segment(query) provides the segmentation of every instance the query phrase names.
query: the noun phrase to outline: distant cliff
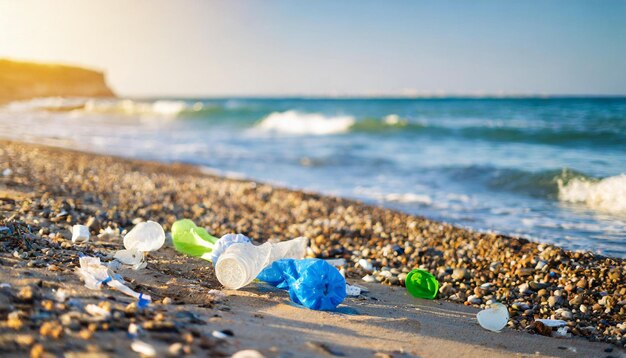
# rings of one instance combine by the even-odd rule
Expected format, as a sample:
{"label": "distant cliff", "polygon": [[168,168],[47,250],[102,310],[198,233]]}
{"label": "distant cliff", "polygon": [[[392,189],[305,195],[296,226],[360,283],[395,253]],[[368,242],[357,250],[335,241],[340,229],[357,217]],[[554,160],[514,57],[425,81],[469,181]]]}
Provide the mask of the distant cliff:
{"label": "distant cliff", "polygon": [[107,86],[103,73],[83,68],[61,65],[53,65],[5,60],[0,59],[0,102],[28,99],[38,97],[49,97],[53,96],[68,97],[114,97],[114,93]]}

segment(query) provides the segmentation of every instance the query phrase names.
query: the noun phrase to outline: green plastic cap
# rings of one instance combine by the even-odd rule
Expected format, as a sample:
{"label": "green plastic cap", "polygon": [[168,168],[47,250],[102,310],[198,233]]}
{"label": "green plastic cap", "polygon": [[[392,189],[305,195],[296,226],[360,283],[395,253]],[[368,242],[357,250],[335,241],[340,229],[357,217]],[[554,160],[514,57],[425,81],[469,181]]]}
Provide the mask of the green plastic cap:
{"label": "green plastic cap", "polygon": [[433,300],[436,296],[439,288],[439,284],[436,278],[430,273],[424,270],[419,269],[415,269],[408,273],[405,281],[405,285],[409,293],[415,297]]}

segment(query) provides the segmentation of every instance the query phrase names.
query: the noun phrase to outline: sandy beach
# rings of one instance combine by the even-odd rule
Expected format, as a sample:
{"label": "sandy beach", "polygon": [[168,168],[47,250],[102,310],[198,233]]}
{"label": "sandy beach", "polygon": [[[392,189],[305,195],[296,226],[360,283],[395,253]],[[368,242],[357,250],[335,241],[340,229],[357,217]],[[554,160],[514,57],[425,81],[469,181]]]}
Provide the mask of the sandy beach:
{"label": "sandy beach", "polygon": [[[361,357],[522,356],[614,357],[622,355],[626,340],[626,306],[625,261],[489,233],[478,233],[422,218],[345,199],[283,189],[256,182],[216,177],[189,165],[137,161],[14,142],[0,141],[0,227],[12,228],[0,234],[0,353],[4,356],[136,356],[127,333],[131,322],[140,326],[139,339],[155,347],[158,355],[229,356],[243,349],[253,349],[268,357],[349,356]],[[118,271],[133,289],[150,294],[155,303],[142,311],[125,295],[105,287],[98,291],[86,289],[75,272],[80,252],[107,260],[123,246],[121,237],[96,237],[105,228],[129,230],[139,221],[156,220],[168,231],[175,220],[190,218],[216,236],[239,231],[258,241],[283,240],[303,235],[311,239],[310,256],[322,258],[344,258],[347,281],[369,289],[359,297],[347,298],[336,312],[319,312],[292,305],[287,293],[257,282],[238,291],[222,289],[209,262],[181,255],[172,248],[171,240],[160,250],[151,254],[144,270],[122,269]],[[416,266],[431,271],[440,281],[440,292],[434,301],[412,298],[402,285],[407,272]],[[500,334],[480,328],[474,315],[490,300],[507,304],[512,319]],[[570,339],[541,336],[533,320],[539,318],[564,319]],[[73,224],[88,224],[93,238],[88,243],[72,244],[70,229]],[[83,307],[93,303],[111,313],[107,318],[90,316]],[[369,273],[356,263],[365,258],[376,270]],[[363,282],[367,274],[377,282]],[[59,299],[59,289],[65,293],[67,299]]]}

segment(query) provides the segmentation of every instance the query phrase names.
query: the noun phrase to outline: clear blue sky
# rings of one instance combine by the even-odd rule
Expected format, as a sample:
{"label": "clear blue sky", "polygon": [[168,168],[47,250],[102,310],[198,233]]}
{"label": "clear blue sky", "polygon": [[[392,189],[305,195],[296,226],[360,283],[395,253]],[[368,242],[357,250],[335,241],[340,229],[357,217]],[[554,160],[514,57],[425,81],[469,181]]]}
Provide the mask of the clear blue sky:
{"label": "clear blue sky", "polygon": [[361,94],[422,94],[437,93],[460,94],[626,94],[626,0],[446,1],[292,1],[211,1],[111,0],[103,1],[61,0],[54,1],[0,0],[0,56],[5,57],[86,65],[105,70],[114,89],[123,95],[200,95]]}

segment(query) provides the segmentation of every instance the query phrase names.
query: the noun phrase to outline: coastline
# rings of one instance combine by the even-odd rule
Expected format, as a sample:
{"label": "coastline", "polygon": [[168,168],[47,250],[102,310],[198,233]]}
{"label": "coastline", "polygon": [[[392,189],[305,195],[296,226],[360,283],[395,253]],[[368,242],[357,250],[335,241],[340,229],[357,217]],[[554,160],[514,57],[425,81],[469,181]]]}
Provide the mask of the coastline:
{"label": "coastline", "polygon": [[[176,326],[180,310],[194,312],[205,320],[187,344],[194,355],[206,354],[204,346],[213,353],[231,354],[242,348],[258,349],[268,356],[289,352],[296,355],[372,355],[377,352],[399,356],[407,355],[434,356],[445,350],[453,355],[482,356],[508,356],[512,354],[557,356],[579,354],[583,356],[606,356],[604,349],[618,349],[626,344],[624,317],[626,261],[587,253],[571,252],[557,247],[499,235],[474,232],[414,216],[345,199],[288,190],[246,180],[227,179],[209,175],[194,166],[139,161],[0,140],[0,171],[10,167],[12,173],[0,177],[0,211],[5,225],[8,218],[31,225],[40,252],[48,242],[55,246],[55,254],[30,253],[22,259],[23,247],[1,252],[0,282],[9,282],[15,289],[28,283],[52,282],[57,286],[43,284],[38,289],[42,298],[54,287],[66,287],[77,296],[99,302],[113,296],[117,305],[125,300],[114,290],[88,291],[73,272],[79,251],[109,255],[121,246],[121,241],[96,240],[83,245],[71,245],[69,227],[90,222],[93,234],[106,227],[130,229],[135,219],[159,221],[168,232],[175,219],[189,218],[218,236],[239,231],[257,240],[291,238],[302,235],[310,237],[312,253],[321,258],[345,258],[348,282],[367,287],[371,292],[358,298],[348,298],[339,313],[314,312],[292,306],[286,294],[258,285],[239,291],[209,292],[220,289],[209,263],[176,254],[170,245],[151,256],[146,270],[119,272],[136,287],[146,288],[157,301],[155,309],[177,328],[157,332],[146,328],[146,340],[166,350],[191,325]],[[35,340],[51,352],[72,344],[78,349],[94,349],[119,355],[130,354],[124,326],[107,330],[95,328],[92,339],[72,343],[70,332],[55,340],[40,331]],[[442,288],[435,302],[410,298],[401,285],[403,271],[422,265],[437,276]],[[513,307],[508,327],[499,335],[481,329],[473,316],[490,297]],[[569,331],[576,336],[615,343],[614,347],[578,338],[560,339],[531,335],[533,319],[551,317],[568,320]],[[360,280],[368,273],[355,264],[361,258],[372,260],[375,267],[391,273],[375,277],[388,287]],[[37,343],[23,346],[11,339],[17,332],[1,325],[3,351],[19,354]],[[234,338],[219,340],[209,336],[213,329],[232,329]],[[31,313],[17,334],[33,333],[37,326]],[[126,340],[117,347],[99,338],[111,336]],[[40,302],[36,298],[24,304],[24,311],[36,310]],[[130,317],[141,323],[156,321],[154,315]],[[3,241],[5,248],[16,243]],[[162,303],[167,296],[173,304]]]}

